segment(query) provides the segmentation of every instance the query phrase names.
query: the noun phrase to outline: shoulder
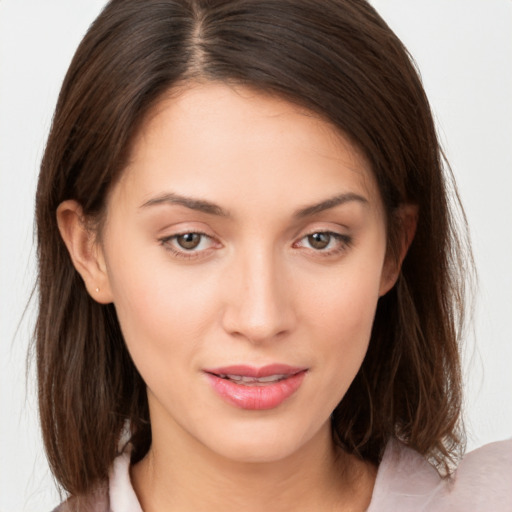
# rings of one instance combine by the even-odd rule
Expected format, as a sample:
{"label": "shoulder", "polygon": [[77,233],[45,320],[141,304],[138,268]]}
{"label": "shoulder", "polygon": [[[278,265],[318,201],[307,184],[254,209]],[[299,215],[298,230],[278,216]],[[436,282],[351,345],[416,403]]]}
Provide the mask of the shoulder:
{"label": "shoulder", "polygon": [[486,445],[466,455],[460,464],[454,476],[453,487],[448,497],[448,502],[458,506],[460,510],[475,510],[512,511],[512,439],[505,441],[497,442]]}
{"label": "shoulder", "polygon": [[109,495],[108,485],[106,484],[100,486],[93,492],[85,496],[75,497],[71,497],[54,509],[52,512],[110,512]]}
{"label": "shoulder", "polygon": [[512,440],[489,444],[466,455],[450,479],[442,479],[435,470],[421,455],[397,441],[393,440],[388,445],[378,472],[371,504],[367,512],[380,512],[391,511],[396,512],[415,511],[449,512],[512,511]]}
{"label": "shoulder", "polygon": [[124,451],[115,458],[109,474],[108,482],[101,486],[95,491],[84,497],[73,497],[69,499],[56,508],[51,512],[142,512],[141,508],[130,480],[130,447],[125,447]]}
{"label": "shoulder", "polygon": [[72,498],[63,503],[52,512],[142,512],[140,505],[130,480],[130,447],[127,447],[120,455],[115,458],[109,474],[109,481],[95,492],[83,498]]}

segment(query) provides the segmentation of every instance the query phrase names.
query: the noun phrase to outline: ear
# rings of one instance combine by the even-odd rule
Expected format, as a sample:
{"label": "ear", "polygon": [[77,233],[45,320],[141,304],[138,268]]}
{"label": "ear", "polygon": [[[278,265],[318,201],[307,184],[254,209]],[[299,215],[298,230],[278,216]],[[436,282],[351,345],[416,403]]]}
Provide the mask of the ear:
{"label": "ear", "polygon": [[57,209],[57,221],[60,234],[67,248],[74,266],[81,276],[88,292],[91,297],[98,302],[104,304],[110,303],[113,299],[102,249],[97,240],[96,233],[88,226],[81,207],[78,202],[70,199],[61,203]]}
{"label": "ear", "polygon": [[381,280],[381,284],[379,296],[385,295],[395,284],[399,276],[402,264],[405,257],[414,237],[416,231],[418,216],[418,206],[413,204],[401,204],[398,208],[394,215],[398,216],[398,222],[400,227],[400,231],[399,235],[400,239],[400,245],[397,257],[388,251],[384,264]]}

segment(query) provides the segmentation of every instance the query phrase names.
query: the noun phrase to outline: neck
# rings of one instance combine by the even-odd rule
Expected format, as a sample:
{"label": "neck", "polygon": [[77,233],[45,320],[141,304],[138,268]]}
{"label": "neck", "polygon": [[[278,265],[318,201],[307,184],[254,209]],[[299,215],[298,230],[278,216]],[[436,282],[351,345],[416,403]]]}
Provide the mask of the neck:
{"label": "neck", "polygon": [[338,449],[333,445],[330,428],[327,424],[316,436],[303,446],[300,451],[280,460],[269,462],[243,462],[226,459],[191,439],[177,443],[170,443],[154,435],[152,447],[145,458],[132,468],[132,481],[144,512],[162,512],[207,510],[229,512],[243,510],[248,512],[265,510],[266,512],[326,510],[365,510],[369,504],[375,478],[375,468]]}

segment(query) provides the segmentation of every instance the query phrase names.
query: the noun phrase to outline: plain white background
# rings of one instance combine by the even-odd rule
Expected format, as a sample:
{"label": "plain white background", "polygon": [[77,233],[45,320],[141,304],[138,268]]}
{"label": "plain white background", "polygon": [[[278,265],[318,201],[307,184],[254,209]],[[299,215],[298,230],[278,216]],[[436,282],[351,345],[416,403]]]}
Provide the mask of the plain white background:
{"label": "plain white background", "polygon": [[[470,449],[492,441],[512,436],[512,323],[512,104],[512,0],[373,0],[373,4],[407,46],[417,61],[438,122],[439,131],[457,180],[470,225],[479,278],[474,319],[474,335],[469,335],[465,343],[466,415]],[[35,279],[35,250],[33,232],[33,202],[39,164],[60,85],[75,49],[88,26],[105,2],[99,0],[0,0],[0,427],[0,512],[35,511],[51,510],[59,500],[45,461],[38,429],[33,371],[25,380],[26,353],[34,322],[34,308],[30,307],[21,319]]]}

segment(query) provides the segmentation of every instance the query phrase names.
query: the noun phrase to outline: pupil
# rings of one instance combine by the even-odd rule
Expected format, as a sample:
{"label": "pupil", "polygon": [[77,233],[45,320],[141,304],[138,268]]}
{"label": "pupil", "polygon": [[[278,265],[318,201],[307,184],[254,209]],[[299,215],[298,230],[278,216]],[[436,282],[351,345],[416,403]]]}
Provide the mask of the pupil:
{"label": "pupil", "polygon": [[329,244],[331,236],[327,233],[315,233],[308,236],[308,241],[311,246],[312,247],[316,249],[322,249],[326,248]]}
{"label": "pupil", "polygon": [[186,233],[177,237],[177,241],[179,245],[183,248],[188,250],[196,248],[200,244],[201,235],[197,233]]}

